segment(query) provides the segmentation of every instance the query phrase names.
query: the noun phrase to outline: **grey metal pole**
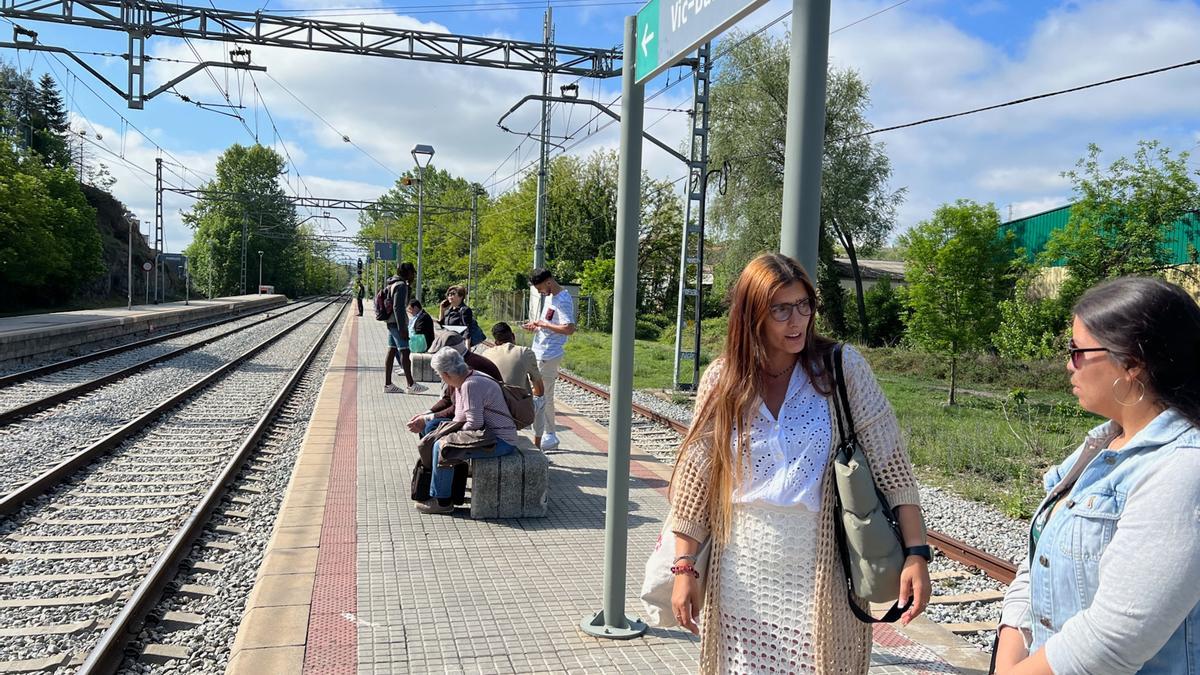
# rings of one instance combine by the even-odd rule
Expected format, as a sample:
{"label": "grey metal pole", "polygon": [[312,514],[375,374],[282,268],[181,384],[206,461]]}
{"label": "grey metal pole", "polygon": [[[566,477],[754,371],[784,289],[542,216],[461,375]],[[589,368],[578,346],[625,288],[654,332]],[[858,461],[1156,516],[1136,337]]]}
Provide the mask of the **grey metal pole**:
{"label": "grey metal pole", "polygon": [[423,168],[418,162],[418,217],[417,248],[417,259],[415,288],[413,297],[423,301],[422,288],[423,290]]}
{"label": "grey metal pole", "polygon": [[825,116],[826,76],[828,60],[828,38],[830,19],[830,0],[793,0],[788,100],[780,252],[797,259],[815,279],[820,228],[821,177]]}
{"label": "grey metal pole", "polygon": [[473,294],[474,290],[475,255],[476,237],[476,233],[478,222],[478,206],[479,186],[472,186],[472,205],[471,220],[469,238],[468,283],[468,292]]}
{"label": "grey metal pole", "polygon": [[[547,191],[547,159],[548,149],[547,138],[549,134],[550,118],[549,101],[543,98],[539,150],[539,168],[537,184],[537,196],[535,208],[535,221],[534,268],[545,268],[545,251]],[[544,40],[547,45],[551,44],[553,31],[552,16],[552,8],[547,7],[544,22]],[[543,72],[543,97],[551,96],[552,76],[548,70]]]}
{"label": "grey metal pole", "polygon": [[604,598],[603,610],[582,620],[581,629],[593,636],[620,639],[636,638],[647,631],[646,624],[625,614],[625,585],[627,560],[630,457],[638,244],[644,98],[644,86],[636,83],[634,67],[637,45],[635,17],[629,16],[625,23],[625,48],[623,62],[623,112],[621,121],[616,243],[615,304],[611,354],[611,387],[606,510]]}
{"label": "grey metal pole", "polygon": [[127,309],[132,310],[133,286],[133,271],[132,252],[133,238],[132,233],[133,223],[129,222],[127,231],[128,243],[128,252],[127,256],[128,264],[128,288]]}
{"label": "grey metal pole", "polygon": [[183,258],[184,264],[185,294],[185,305],[190,305],[190,270],[188,257],[184,256]]}

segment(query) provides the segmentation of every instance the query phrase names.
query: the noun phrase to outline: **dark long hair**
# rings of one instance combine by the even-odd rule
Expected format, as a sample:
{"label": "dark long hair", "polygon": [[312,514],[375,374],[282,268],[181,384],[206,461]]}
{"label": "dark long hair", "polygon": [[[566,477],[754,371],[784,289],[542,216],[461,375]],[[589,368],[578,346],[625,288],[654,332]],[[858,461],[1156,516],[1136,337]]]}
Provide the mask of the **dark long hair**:
{"label": "dark long hair", "polygon": [[1109,355],[1127,369],[1139,365],[1146,373],[1145,385],[1164,404],[1177,410],[1195,426],[1200,428],[1200,305],[1181,287],[1159,279],[1142,277],[1121,277],[1093,286],[1076,303],[1073,313],[1100,343],[1109,350]]}

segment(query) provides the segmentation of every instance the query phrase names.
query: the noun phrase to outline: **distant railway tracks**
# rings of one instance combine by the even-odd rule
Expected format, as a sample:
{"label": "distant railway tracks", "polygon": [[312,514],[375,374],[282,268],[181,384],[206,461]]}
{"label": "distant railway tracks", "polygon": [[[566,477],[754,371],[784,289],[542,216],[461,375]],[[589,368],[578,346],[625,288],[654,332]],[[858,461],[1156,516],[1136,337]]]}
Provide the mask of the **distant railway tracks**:
{"label": "distant railway tracks", "polygon": [[[128,645],[166,589],[176,593],[204,593],[204,589],[171,582],[182,567],[191,570],[206,563],[187,559],[195,543],[205,537],[239,529],[232,525],[211,526],[214,513],[228,522],[237,520],[239,498],[229,492],[236,485],[241,494],[254,494],[256,468],[247,462],[270,463],[270,456],[257,458],[255,453],[279,434],[279,424],[292,424],[289,399],[344,313],[345,301],[338,299],[297,309],[298,320],[282,320],[267,337],[261,338],[175,393],[0,497],[0,672],[34,672],[79,667],[83,673],[110,672],[120,665]],[[152,616],[157,621],[186,621],[186,617],[159,615]],[[138,654],[154,651],[136,644]]]}

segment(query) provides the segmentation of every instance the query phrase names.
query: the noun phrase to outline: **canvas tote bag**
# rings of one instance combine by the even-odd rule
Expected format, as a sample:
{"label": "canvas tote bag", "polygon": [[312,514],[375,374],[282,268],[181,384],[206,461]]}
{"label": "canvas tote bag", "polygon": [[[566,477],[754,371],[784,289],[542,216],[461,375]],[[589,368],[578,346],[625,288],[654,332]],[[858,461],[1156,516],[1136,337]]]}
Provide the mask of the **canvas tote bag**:
{"label": "canvas tote bag", "polygon": [[[675,534],[670,528],[670,521],[668,517],[659,536],[652,553],[646,563],[644,579],[640,597],[645,611],[645,617],[648,624],[655,627],[666,628],[678,626],[679,624],[673,612],[671,601],[675,576],[669,571],[675,559]],[[701,605],[697,607],[697,611],[703,606],[704,592],[706,581],[711,539],[705,538],[696,554],[697,558],[694,568],[699,575],[698,581],[701,588]]]}

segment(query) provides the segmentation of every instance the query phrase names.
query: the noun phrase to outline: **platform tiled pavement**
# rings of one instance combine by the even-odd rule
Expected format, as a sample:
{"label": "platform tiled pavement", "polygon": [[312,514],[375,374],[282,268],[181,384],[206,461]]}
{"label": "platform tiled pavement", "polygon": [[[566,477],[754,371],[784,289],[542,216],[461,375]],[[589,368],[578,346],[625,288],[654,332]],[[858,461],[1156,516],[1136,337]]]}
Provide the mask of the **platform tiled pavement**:
{"label": "platform tiled pavement", "polygon": [[[315,639],[314,623],[335,621],[342,636],[351,624],[357,627],[357,673],[471,673],[582,672],[695,673],[699,640],[679,630],[651,629],[644,637],[627,641],[598,640],[582,634],[577,625],[602,604],[605,489],[607,464],[602,427],[560,408],[559,427],[562,449],[551,454],[549,514],[546,518],[484,521],[468,519],[465,507],[449,517],[418,514],[408,495],[416,438],[403,427],[410,415],[425,411],[439,394],[432,390],[424,395],[384,394],[381,370],[386,336],[383,324],[363,317],[341,339],[357,334],[357,367],[344,370],[357,387],[340,384],[342,424],[356,416],[357,597],[340,614],[327,603],[321,614],[317,606],[323,580],[342,582],[342,574],[323,575],[318,561],[304,672],[353,672],[344,640]],[[636,452],[630,487],[629,562],[626,581],[627,613],[636,616],[643,565],[668,509],[662,489],[671,469]],[[931,672],[984,672],[952,667],[943,657],[969,652],[960,643],[918,644],[906,634],[886,627],[877,630],[871,675]],[[329,492],[332,504],[338,463],[335,449]],[[334,544],[322,529],[322,550]],[[357,400],[356,411],[348,416],[348,404]],[[338,440],[351,436],[339,428]],[[926,632],[940,630],[925,622]]]}

